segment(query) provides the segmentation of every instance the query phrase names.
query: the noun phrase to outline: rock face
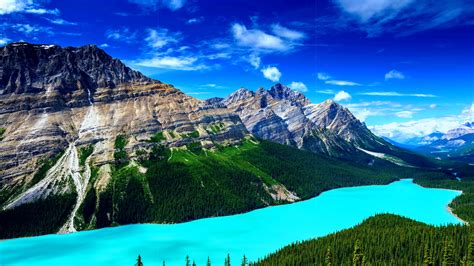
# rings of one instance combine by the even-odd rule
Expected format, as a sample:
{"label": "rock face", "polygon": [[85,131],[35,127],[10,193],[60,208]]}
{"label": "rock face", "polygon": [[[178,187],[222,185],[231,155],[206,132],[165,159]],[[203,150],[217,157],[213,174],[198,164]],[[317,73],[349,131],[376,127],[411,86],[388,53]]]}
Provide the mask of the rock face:
{"label": "rock face", "polygon": [[313,104],[301,93],[293,90],[281,84],[277,84],[268,90],[260,89],[255,92],[242,88],[222,100],[223,104],[238,114],[249,131],[260,138],[294,146],[315,152],[336,156],[356,152],[358,146],[369,150],[389,144],[372,134],[369,129],[352,115],[348,109],[336,103],[332,100],[328,100],[320,104]]}
{"label": "rock face", "polygon": [[[146,77],[140,73],[130,69],[95,46],[86,46],[77,48],[46,45],[35,45],[24,43],[14,43],[0,49],[0,128],[4,131],[0,145],[0,191],[9,191],[0,198],[0,207],[11,208],[55,193],[76,190],[80,199],[88,181],[87,175],[78,175],[78,160],[80,148],[94,143],[94,152],[88,159],[101,169],[101,178],[93,185],[100,188],[105,186],[109,179],[107,164],[113,161],[114,143],[117,136],[123,134],[130,137],[126,149],[133,158],[135,149],[148,147],[150,136],[159,132],[164,132],[164,145],[179,147],[191,142],[200,142],[205,147],[209,147],[216,143],[237,143],[248,133],[238,116],[227,109],[214,106],[186,95],[174,87]],[[63,154],[42,180],[31,187],[27,186],[40,166],[42,160],[54,157],[62,152]],[[209,126],[216,123],[222,126],[220,132],[210,132]],[[23,187],[30,187],[27,191],[20,192]]]}

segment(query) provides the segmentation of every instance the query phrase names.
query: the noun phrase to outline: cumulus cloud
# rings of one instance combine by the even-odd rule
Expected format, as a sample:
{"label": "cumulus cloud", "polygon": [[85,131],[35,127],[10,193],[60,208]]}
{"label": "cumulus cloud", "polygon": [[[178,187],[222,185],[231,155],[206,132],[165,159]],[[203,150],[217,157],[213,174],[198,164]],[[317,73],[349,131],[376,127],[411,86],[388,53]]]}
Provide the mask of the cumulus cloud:
{"label": "cumulus cloud", "polygon": [[326,80],[325,83],[327,84],[339,86],[361,86],[361,84],[355,82],[339,80]]}
{"label": "cumulus cloud", "polygon": [[289,86],[291,89],[302,92],[307,92],[307,90],[308,90],[306,85],[302,82],[294,82],[293,80]]}
{"label": "cumulus cloud", "polygon": [[390,92],[365,92],[363,93],[359,93],[360,95],[375,96],[384,96],[391,97],[389,96],[398,97],[414,97],[429,98],[433,98],[438,96],[431,94],[410,93],[406,94],[408,93]]}
{"label": "cumulus cloud", "polygon": [[254,29],[248,30],[244,25],[236,23],[232,25],[232,32],[234,38],[240,46],[244,46],[259,49],[264,49],[282,51],[289,49],[289,47],[285,45],[284,41],[280,38],[276,36],[268,34],[260,30]]}
{"label": "cumulus cloud", "polygon": [[403,73],[399,71],[395,70],[393,70],[389,71],[389,72],[385,74],[385,80],[394,79],[404,79],[405,77]]}
{"label": "cumulus cloud", "polygon": [[279,81],[282,74],[281,73],[278,69],[279,68],[273,67],[267,67],[261,70],[261,73],[262,71],[264,77],[274,82],[278,82]]}
{"label": "cumulus cloud", "polygon": [[11,41],[11,40],[5,37],[0,36],[0,46],[1,46],[5,45]]}
{"label": "cumulus cloud", "polygon": [[351,99],[351,95],[348,93],[344,91],[339,91],[336,95],[335,93],[334,100],[337,101],[346,101]]}
{"label": "cumulus cloud", "polygon": [[248,59],[248,62],[256,69],[258,69],[260,66],[261,62],[261,58],[256,53],[252,53],[252,55],[251,53]]}

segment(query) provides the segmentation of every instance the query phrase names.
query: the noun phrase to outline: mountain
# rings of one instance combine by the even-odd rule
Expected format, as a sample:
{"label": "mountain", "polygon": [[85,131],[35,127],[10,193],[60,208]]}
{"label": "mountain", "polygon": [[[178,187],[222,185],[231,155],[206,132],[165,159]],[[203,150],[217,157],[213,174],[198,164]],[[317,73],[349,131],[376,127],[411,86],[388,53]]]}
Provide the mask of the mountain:
{"label": "mountain", "polygon": [[474,123],[470,122],[466,122],[458,127],[450,130],[445,133],[437,131],[425,136],[412,139],[403,143],[391,143],[396,146],[404,148],[439,159],[447,159],[458,160],[467,162],[471,162],[474,157]]}
{"label": "mountain", "polygon": [[[313,104],[301,93],[281,84],[278,84],[267,90],[261,88],[254,92],[244,88],[239,89],[221,101],[219,105],[223,105],[239,115],[243,123],[249,132],[262,139],[289,145],[316,153],[326,154],[334,157],[365,162],[374,157],[385,159],[395,163],[407,165],[411,161],[419,161],[418,156],[396,147],[383,139],[376,136],[346,108],[329,99],[319,104]],[[218,99],[212,99],[215,105]],[[430,164],[425,161],[421,164]]]}
{"label": "mountain", "polygon": [[257,208],[309,198],[329,189],[344,186],[386,183],[410,173],[415,175],[414,169],[396,166],[414,163],[429,164],[423,158],[395,147],[375,136],[345,108],[330,100],[314,105],[303,95],[279,83],[268,90],[249,91],[242,88],[225,99],[197,100],[170,85],[147,77],[108,55],[96,46],[68,47],[22,43],[13,43],[0,48],[0,234],[0,238],[4,238],[97,228],[121,224],[148,222],[170,223],[247,211]]}

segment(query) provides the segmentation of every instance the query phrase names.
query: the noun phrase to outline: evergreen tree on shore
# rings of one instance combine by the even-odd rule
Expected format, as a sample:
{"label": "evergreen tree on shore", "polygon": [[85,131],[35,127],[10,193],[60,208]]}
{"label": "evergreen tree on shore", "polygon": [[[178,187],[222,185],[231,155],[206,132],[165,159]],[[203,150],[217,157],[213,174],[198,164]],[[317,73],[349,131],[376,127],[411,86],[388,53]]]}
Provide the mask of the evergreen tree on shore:
{"label": "evergreen tree on shore", "polygon": [[241,266],[247,266],[248,264],[248,260],[246,256],[244,254],[243,257],[242,261]]}
{"label": "evergreen tree on shore", "polygon": [[140,255],[138,255],[136,264],[134,265],[137,266],[143,266],[143,264],[142,259]]}
{"label": "evergreen tree on shore", "polygon": [[191,266],[190,263],[190,259],[188,255],[187,254],[185,261],[186,265],[185,263],[186,266]]}
{"label": "evergreen tree on shore", "polygon": [[211,266],[211,261],[209,256],[208,255],[206,266]]}

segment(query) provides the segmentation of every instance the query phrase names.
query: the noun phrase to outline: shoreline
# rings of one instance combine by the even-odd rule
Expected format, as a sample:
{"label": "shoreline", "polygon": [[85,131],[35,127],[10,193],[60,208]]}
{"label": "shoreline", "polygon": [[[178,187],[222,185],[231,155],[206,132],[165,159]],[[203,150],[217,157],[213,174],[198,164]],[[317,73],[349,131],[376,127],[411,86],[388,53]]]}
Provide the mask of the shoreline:
{"label": "shoreline", "polygon": [[457,218],[460,222],[462,222],[464,225],[469,226],[469,222],[465,221],[458,216],[458,215],[453,212],[451,206],[450,208],[449,203],[446,207],[447,211],[452,215]]}

